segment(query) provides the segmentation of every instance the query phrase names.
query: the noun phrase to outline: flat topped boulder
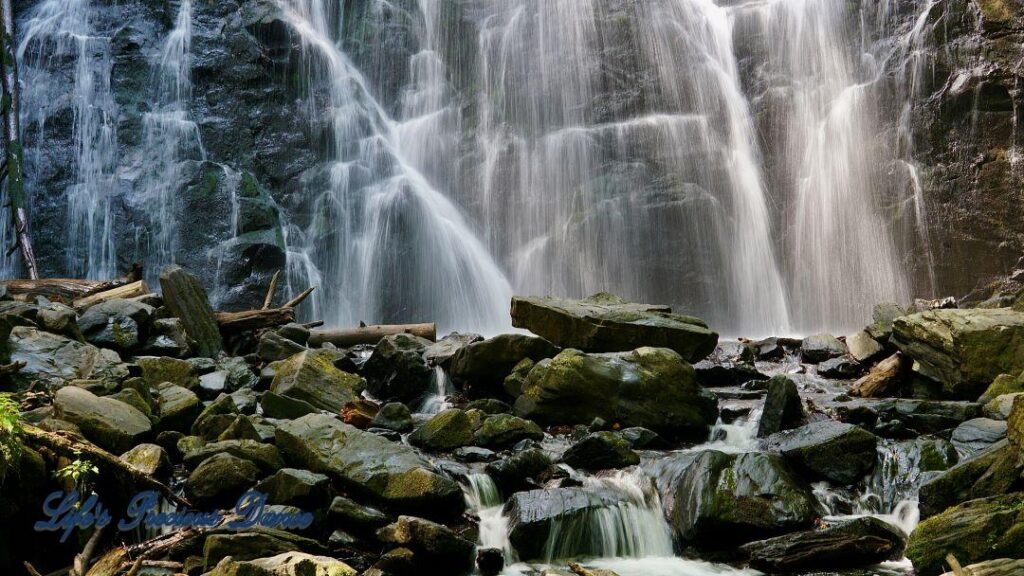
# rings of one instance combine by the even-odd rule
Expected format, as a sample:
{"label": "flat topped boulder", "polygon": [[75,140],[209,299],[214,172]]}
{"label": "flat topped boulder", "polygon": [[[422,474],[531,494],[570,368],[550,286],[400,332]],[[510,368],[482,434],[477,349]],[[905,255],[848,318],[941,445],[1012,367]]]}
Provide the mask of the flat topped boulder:
{"label": "flat topped boulder", "polygon": [[349,489],[366,494],[390,506],[398,512],[416,513],[434,517],[456,516],[464,510],[465,504],[461,489],[457,483],[435,471],[430,462],[409,446],[389,441],[372,433],[365,432],[329,416],[321,414],[310,414],[282,425],[276,429],[276,443],[291,465],[334,477]]}
{"label": "flat topped boulder", "polygon": [[704,321],[694,317],[670,313],[671,309],[665,306],[631,303],[608,293],[601,293],[582,300],[573,300],[548,297],[514,297],[511,306],[513,326],[527,329],[564,348],[573,348],[590,352],[619,352],[632,350],[641,346],[662,347],[672,349],[691,362],[702,359],[714,351],[718,341],[718,334],[709,329]]}
{"label": "flat topped boulder", "polygon": [[1003,309],[945,309],[931,310],[898,318],[894,321],[892,341],[903,353],[917,361],[921,374],[942,383],[944,392],[951,397],[966,400],[976,400],[1000,374],[1020,374],[1024,369],[1024,313],[1003,307]]}
{"label": "flat topped boulder", "polygon": [[151,430],[151,422],[142,412],[123,402],[106,397],[99,397],[86,390],[72,386],[67,386],[57,391],[54,401],[55,414],[60,418],[77,425],[81,430],[85,437],[102,448],[117,454],[125,452],[141,441]]}

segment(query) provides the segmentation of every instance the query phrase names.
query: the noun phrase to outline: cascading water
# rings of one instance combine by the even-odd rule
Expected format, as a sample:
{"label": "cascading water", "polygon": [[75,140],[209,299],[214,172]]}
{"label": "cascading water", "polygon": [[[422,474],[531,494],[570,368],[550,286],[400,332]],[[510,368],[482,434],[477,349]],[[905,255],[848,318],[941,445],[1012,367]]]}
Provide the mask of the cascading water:
{"label": "cascading water", "polygon": [[[74,113],[75,179],[65,193],[67,208],[66,273],[91,278],[109,278],[116,275],[116,257],[113,237],[114,231],[111,198],[117,187],[117,107],[111,91],[111,70],[110,39],[93,33],[90,23],[90,0],[46,0],[39,5],[22,28],[16,57],[21,67],[23,87],[22,126],[37,131],[39,142],[44,139],[46,123],[70,96]],[[57,67],[68,57],[76,60],[70,91]],[[33,150],[27,149],[29,162],[33,161]]]}
{"label": "cascading water", "polygon": [[198,127],[190,116],[189,108],[192,90],[191,69],[192,0],[182,0],[174,27],[169,33],[153,66],[154,85],[153,110],[143,115],[144,141],[139,159],[141,173],[138,190],[132,201],[143,206],[143,212],[149,216],[148,230],[150,235],[148,246],[142,252],[148,255],[147,261],[154,274],[175,261],[178,254],[178,214],[177,197],[184,178],[186,161],[206,159]]}
{"label": "cascading water", "polygon": [[436,321],[443,329],[468,328],[493,332],[508,326],[506,306],[513,291],[483,245],[475,237],[455,205],[432,186],[404,157],[397,126],[375,100],[361,75],[337,45],[341,29],[340,2],[329,0],[278,0],[289,23],[302,40],[308,69],[311,102],[319,88],[327,87],[333,117],[332,146],[338,156],[318,181],[306,183],[311,224],[293,239],[315,267],[326,289],[317,292],[318,307],[332,324],[354,324],[360,321],[411,321],[416,314],[430,314],[418,319]]}

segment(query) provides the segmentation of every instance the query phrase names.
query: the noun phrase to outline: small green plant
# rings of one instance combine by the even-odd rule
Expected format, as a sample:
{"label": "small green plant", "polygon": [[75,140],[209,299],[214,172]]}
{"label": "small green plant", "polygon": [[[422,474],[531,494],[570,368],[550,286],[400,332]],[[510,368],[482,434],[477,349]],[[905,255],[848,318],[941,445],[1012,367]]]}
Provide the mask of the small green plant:
{"label": "small green plant", "polygon": [[19,405],[11,394],[0,394],[0,482],[1,484],[8,470],[17,463],[21,456],[22,446],[21,440],[22,424]]}
{"label": "small green plant", "polygon": [[81,452],[77,450],[75,452],[76,459],[56,472],[57,478],[63,480],[71,480],[74,484],[76,489],[81,493],[88,493],[92,478],[99,473],[98,467],[91,462],[80,458]]}

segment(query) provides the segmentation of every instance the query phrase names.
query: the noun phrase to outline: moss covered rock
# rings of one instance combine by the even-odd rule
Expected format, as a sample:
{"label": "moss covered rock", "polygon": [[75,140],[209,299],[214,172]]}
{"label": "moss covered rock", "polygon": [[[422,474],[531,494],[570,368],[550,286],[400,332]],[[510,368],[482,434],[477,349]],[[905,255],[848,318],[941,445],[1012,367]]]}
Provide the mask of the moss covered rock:
{"label": "moss covered rock", "polygon": [[475,434],[475,443],[480,446],[495,448],[501,448],[511,446],[525,439],[540,441],[544,439],[544,434],[540,427],[534,422],[508,414],[495,414],[484,419]]}
{"label": "moss covered rock", "polygon": [[665,436],[700,441],[706,438],[718,415],[717,403],[714,397],[697,384],[693,368],[676,352],[663,348],[641,348],[632,352],[605,354],[588,354],[575,350],[567,350],[552,359],[541,361],[531,370],[521,396],[515,401],[515,414],[548,425],[571,424],[589,424],[597,417],[624,427],[639,426],[651,429]]}
{"label": "moss covered rock", "polygon": [[86,438],[103,448],[113,453],[118,454],[125,452],[150,434],[152,427],[150,420],[142,412],[123,402],[105,397],[98,397],[84,389],[68,386],[57,391],[54,401],[55,416],[78,426]]}
{"label": "moss covered rock", "polygon": [[283,424],[276,430],[276,441],[290,464],[316,472],[328,474],[354,492],[364,494],[399,511],[426,515],[430,517],[457,516],[466,508],[461,489],[458,484],[435,470],[431,463],[410,447],[389,441],[377,435],[359,430],[326,415],[312,414]]}
{"label": "moss covered rock", "polygon": [[455,409],[447,409],[435,415],[409,436],[410,444],[429,451],[446,451],[471,444],[473,438],[473,424],[470,418],[463,410]]}
{"label": "moss covered rock", "polygon": [[276,394],[304,402],[316,408],[339,414],[346,403],[357,401],[366,383],[361,378],[338,369],[334,364],[336,352],[321,349],[304,351],[289,358],[279,367],[271,385],[271,391]]}
{"label": "moss covered rock", "polygon": [[948,554],[953,554],[961,564],[965,565],[991,559],[1024,557],[1024,492],[973,500],[947,510],[920,523],[910,538],[906,552],[907,557],[911,560],[918,574],[937,574],[944,571],[945,559]]}
{"label": "moss covered rock", "polygon": [[945,394],[954,398],[976,400],[1000,374],[1020,374],[1024,369],[1024,313],[1004,308],[994,309],[937,309],[895,319],[892,341],[902,352],[917,361],[921,374],[942,383]]}

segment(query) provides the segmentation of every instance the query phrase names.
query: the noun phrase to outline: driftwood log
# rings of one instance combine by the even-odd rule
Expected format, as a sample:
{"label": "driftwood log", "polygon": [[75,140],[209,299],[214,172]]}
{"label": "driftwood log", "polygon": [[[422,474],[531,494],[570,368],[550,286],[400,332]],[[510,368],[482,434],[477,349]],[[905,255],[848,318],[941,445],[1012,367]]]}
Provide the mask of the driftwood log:
{"label": "driftwood log", "polygon": [[80,309],[84,309],[100,303],[115,299],[124,299],[140,297],[149,294],[150,290],[144,281],[140,280],[139,281],[127,284],[90,295],[74,301],[74,307]]}
{"label": "driftwood log", "polygon": [[142,277],[142,267],[136,263],[128,274],[111,280],[103,281],[72,279],[0,280],[0,286],[6,288],[8,294],[18,300],[31,301],[40,295],[52,301],[58,301],[70,304],[90,296],[141,281]]}
{"label": "driftwood log", "polygon": [[899,383],[901,374],[907,369],[909,363],[902,354],[896,353],[880,362],[872,368],[870,372],[855,382],[850,391],[850,395],[865,398],[874,398],[886,396],[893,392],[893,388]]}
{"label": "driftwood log", "polygon": [[436,341],[436,324],[432,323],[422,324],[388,325],[363,326],[349,329],[338,329],[312,330],[309,341],[310,346],[321,346],[327,342],[342,348],[349,347],[360,344],[366,344],[375,345],[386,336],[407,333],[432,341]]}

